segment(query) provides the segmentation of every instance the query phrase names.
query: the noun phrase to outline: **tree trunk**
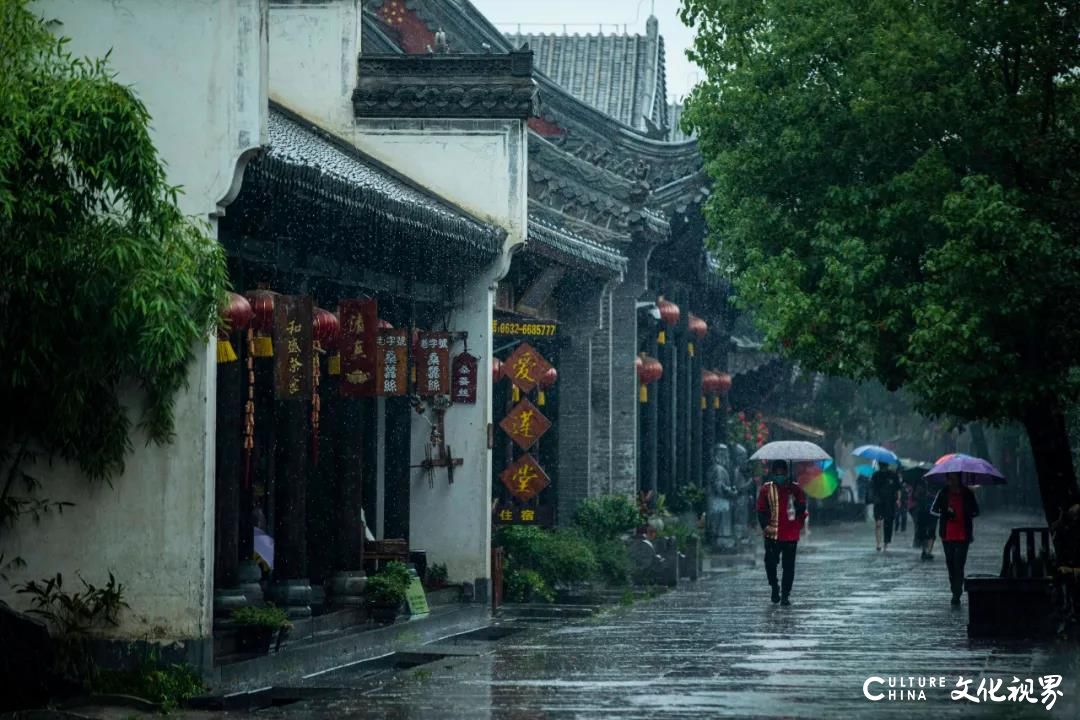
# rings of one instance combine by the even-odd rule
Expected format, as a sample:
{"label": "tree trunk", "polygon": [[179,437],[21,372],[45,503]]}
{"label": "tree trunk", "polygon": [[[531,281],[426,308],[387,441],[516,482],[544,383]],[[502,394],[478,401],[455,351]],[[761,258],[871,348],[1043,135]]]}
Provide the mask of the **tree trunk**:
{"label": "tree trunk", "polygon": [[1065,510],[1080,501],[1064,414],[1051,403],[1035,404],[1025,415],[1023,421],[1033,452],[1041,499],[1048,524],[1056,522]]}

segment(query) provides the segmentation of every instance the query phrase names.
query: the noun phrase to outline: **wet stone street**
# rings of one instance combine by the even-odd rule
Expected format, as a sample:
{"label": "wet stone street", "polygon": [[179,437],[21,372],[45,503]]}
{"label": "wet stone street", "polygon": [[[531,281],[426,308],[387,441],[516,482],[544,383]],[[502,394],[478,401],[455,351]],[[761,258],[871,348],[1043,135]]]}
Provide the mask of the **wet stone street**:
{"label": "wet stone street", "polygon": [[[671,593],[588,617],[573,619],[500,621],[499,628],[439,642],[375,663],[364,663],[311,677],[279,691],[279,705],[256,712],[261,718],[498,718],[530,720],[562,718],[803,717],[1077,717],[1078,667],[1075,657],[1058,654],[1048,645],[969,641],[966,635],[967,608],[950,608],[943,554],[924,564],[910,547],[910,532],[898,535],[888,554],[874,551],[871,523],[817,528],[800,545],[792,607],[772,606],[760,566],[720,569]],[[958,675],[971,679],[973,695],[982,678],[1001,678],[1004,692],[1014,677],[1034,679],[1038,698],[1040,675],[1063,674],[1062,695],[1050,713],[1039,704],[951,701]],[[1028,522],[1028,517],[998,517],[979,520],[967,573],[996,573],[1008,528]],[[947,678],[946,690],[925,688],[926,700],[869,702],[863,695],[863,682],[870,677]]]}

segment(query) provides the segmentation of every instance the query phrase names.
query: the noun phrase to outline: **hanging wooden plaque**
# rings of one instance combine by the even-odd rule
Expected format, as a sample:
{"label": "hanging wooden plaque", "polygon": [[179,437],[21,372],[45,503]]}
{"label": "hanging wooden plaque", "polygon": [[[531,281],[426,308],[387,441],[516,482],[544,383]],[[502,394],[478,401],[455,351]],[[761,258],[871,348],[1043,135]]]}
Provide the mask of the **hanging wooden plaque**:
{"label": "hanging wooden plaque", "polygon": [[312,321],[313,302],[311,297],[279,295],[275,300],[273,316],[274,320],[274,368],[275,396],[282,400],[303,400],[311,397],[312,389],[313,348]]}
{"label": "hanging wooden plaque", "polygon": [[445,332],[422,332],[418,334],[414,351],[416,374],[416,393],[421,396],[450,395],[450,353],[451,335]]}
{"label": "hanging wooden plaque", "polygon": [[478,358],[466,353],[462,353],[454,357],[451,366],[451,398],[454,403],[463,404],[475,404],[477,395],[478,365]]}
{"label": "hanging wooden plaque", "polygon": [[376,392],[376,366],[377,302],[372,299],[346,299],[339,302],[341,330],[340,349],[341,361],[341,394],[347,396],[374,396]]}
{"label": "hanging wooden plaque", "polygon": [[376,394],[383,396],[399,396],[407,394],[409,382],[408,371],[408,331],[404,329],[383,329],[378,331],[376,339]]}
{"label": "hanging wooden plaque", "polygon": [[527,343],[522,342],[514,351],[503,365],[503,373],[516,387],[525,392],[530,392],[537,384],[540,378],[552,367],[542,355]]}

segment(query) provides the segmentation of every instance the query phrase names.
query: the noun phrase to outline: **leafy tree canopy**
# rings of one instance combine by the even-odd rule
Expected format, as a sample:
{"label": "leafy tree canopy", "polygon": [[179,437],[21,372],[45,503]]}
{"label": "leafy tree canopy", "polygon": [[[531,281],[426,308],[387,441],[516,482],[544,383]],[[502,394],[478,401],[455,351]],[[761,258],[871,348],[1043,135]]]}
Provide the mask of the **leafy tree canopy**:
{"label": "leafy tree canopy", "polygon": [[36,483],[19,469],[33,454],[73,461],[92,479],[106,479],[120,471],[131,445],[131,421],[117,394],[124,382],[139,386],[145,399],[140,421],[152,442],[168,442],[172,431],[174,397],[184,384],[189,360],[214,323],[226,281],[224,257],[217,243],[181,213],[149,134],[150,115],[131,89],[116,82],[104,60],[75,59],[21,0],[0,0],[0,393],[0,466],[8,470],[0,480],[0,521],[9,522],[20,513],[41,509],[29,497]]}
{"label": "leafy tree canopy", "polygon": [[1080,100],[1080,4],[1065,0],[765,0],[684,0],[682,18],[698,30],[692,56],[708,76],[689,98],[685,123],[696,132],[715,186],[707,210],[716,246],[731,269],[739,301],[752,310],[771,343],[809,369],[910,388],[922,411],[970,420],[1022,420],[1055,464],[1039,468],[1073,497],[1075,489],[1060,413],[1080,389],[1070,372],[1080,352],[1080,145],[1076,132]]}

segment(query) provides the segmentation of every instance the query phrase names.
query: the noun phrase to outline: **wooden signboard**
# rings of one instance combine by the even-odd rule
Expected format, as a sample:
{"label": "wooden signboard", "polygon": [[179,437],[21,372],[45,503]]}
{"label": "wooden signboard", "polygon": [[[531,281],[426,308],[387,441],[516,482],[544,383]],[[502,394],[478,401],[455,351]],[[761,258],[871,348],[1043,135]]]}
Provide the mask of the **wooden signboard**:
{"label": "wooden signboard", "polygon": [[430,610],[424,589],[421,580],[415,570],[410,570],[410,582],[406,590],[406,601],[410,615],[415,616],[429,614]]}
{"label": "wooden signboard", "polygon": [[415,348],[416,386],[416,393],[421,396],[450,395],[450,334],[445,332],[423,332],[418,334]]}
{"label": "wooden signboard", "polygon": [[342,395],[368,397],[376,395],[376,353],[377,319],[377,304],[375,300],[347,299],[339,302],[341,330],[340,346],[341,366],[341,381],[340,386]]}
{"label": "wooden signboard", "polygon": [[478,365],[478,359],[467,353],[461,353],[454,358],[451,365],[451,396],[452,402],[460,404],[475,404],[477,395]]}
{"label": "wooden signboard", "polygon": [[376,394],[383,396],[399,396],[407,394],[409,382],[408,371],[408,331],[404,329],[383,329],[378,331],[376,339]]}
{"label": "wooden signboard", "polygon": [[313,302],[311,297],[279,295],[275,300],[273,316],[274,320],[274,373],[275,395],[279,400],[304,400],[311,397],[312,389],[313,350],[312,322]]}
{"label": "wooden signboard", "polygon": [[505,525],[534,525],[542,527],[554,527],[554,508],[551,504],[535,505],[519,505],[511,501],[497,504],[493,512],[493,524],[498,526]]}
{"label": "wooden signboard", "polygon": [[537,384],[540,378],[552,367],[540,353],[527,343],[522,342],[514,351],[503,365],[503,374],[510,379],[513,384],[526,393],[531,391]]}
{"label": "wooden signboard", "polygon": [[525,453],[503,471],[500,478],[503,483],[514,497],[523,502],[527,501],[537,495],[550,484],[550,479],[533,457],[529,453]]}
{"label": "wooden signboard", "polygon": [[527,450],[532,447],[537,440],[551,428],[552,424],[528,399],[522,399],[498,424],[522,450]]}

